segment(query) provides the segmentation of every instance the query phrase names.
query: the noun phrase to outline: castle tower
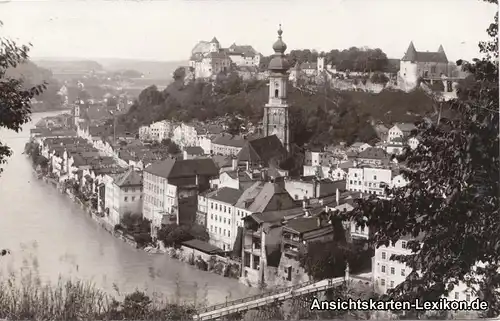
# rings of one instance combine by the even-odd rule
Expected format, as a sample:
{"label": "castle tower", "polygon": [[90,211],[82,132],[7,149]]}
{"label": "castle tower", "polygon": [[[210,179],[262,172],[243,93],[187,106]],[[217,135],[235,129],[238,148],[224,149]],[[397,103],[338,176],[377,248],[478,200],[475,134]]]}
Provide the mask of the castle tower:
{"label": "castle tower", "polygon": [[325,63],[324,65],[325,59],[326,58],[322,55],[319,55],[317,59],[317,69],[318,73],[322,73],[325,69]]}
{"label": "castle tower", "polygon": [[289,107],[287,103],[287,96],[288,76],[287,72],[290,66],[284,54],[287,48],[286,44],[282,40],[281,24],[278,31],[278,39],[273,46],[275,53],[269,64],[269,100],[264,109],[264,116],[263,123],[265,136],[269,136],[276,135],[288,152],[290,150]]}
{"label": "castle tower", "polygon": [[210,52],[219,52],[220,48],[220,44],[216,37],[215,37],[211,40],[210,45]]}

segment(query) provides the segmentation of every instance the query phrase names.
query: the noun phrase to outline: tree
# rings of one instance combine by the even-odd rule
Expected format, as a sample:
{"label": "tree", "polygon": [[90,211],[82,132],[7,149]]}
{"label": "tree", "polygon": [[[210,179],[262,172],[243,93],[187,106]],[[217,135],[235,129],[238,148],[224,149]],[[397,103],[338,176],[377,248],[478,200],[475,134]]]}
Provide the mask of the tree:
{"label": "tree", "polygon": [[456,112],[452,118],[442,118],[436,122],[426,121],[419,122],[415,133],[420,134],[419,145],[415,150],[406,149],[400,160],[406,164],[401,173],[409,180],[408,186],[386,190],[390,198],[385,200],[373,198],[359,201],[359,207],[344,218],[356,220],[361,226],[368,225],[374,232],[375,246],[394,244],[403,234],[415,238],[406,245],[413,253],[390,258],[406,264],[412,269],[405,281],[388,293],[392,297],[408,300],[418,298],[422,300],[434,300],[450,294],[459,281],[476,288],[481,298],[489,303],[488,317],[498,316],[500,309],[500,273],[500,249],[499,190],[498,181],[500,164],[499,160],[498,41],[498,12],[488,30],[491,41],[480,43],[480,50],[487,56],[472,63],[456,62],[473,75],[475,81],[466,88],[459,88],[459,99],[449,102],[447,107]]}
{"label": "tree", "polygon": [[179,67],[174,71],[173,76],[174,81],[180,81],[184,80],[184,79],[186,75],[186,71],[184,67]]}
{"label": "tree", "polygon": [[[7,38],[0,37],[0,111],[0,126],[18,132],[22,129],[22,125],[30,121],[31,109],[30,100],[44,91],[46,87],[46,83],[27,89],[23,89],[23,80],[12,78],[6,75],[7,70],[26,62],[28,58],[29,46],[24,45],[19,46],[13,41]],[[10,148],[0,142],[0,164],[5,164],[7,159],[12,153]],[[2,172],[2,168],[0,168],[0,173]],[[0,28],[2,23],[0,21]]]}
{"label": "tree", "polygon": [[171,141],[170,142],[167,148],[167,152],[170,154],[175,155],[181,152],[180,148],[179,147],[175,142]]}
{"label": "tree", "polygon": [[232,135],[239,135],[241,131],[241,127],[243,123],[243,121],[237,117],[233,115],[229,118],[227,132]]}

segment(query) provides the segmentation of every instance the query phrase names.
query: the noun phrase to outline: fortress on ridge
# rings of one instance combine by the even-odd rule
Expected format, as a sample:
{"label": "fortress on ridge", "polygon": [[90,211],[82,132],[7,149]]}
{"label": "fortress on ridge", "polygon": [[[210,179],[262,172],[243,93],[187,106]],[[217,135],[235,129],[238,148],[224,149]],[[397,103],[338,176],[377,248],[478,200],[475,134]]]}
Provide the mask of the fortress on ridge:
{"label": "fortress on ridge", "polygon": [[194,74],[195,78],[210,78],[222,72],[230,71],[233,64],[237,67],[247,67],[257,69],[260,63],[261,54],[255,50],[251,45],[237,45],[234,43],[228,48],[221,48],[219,41],[214,37],[210,42],[206,41],[201,41],[192,49],[189,66],[194,69]]}

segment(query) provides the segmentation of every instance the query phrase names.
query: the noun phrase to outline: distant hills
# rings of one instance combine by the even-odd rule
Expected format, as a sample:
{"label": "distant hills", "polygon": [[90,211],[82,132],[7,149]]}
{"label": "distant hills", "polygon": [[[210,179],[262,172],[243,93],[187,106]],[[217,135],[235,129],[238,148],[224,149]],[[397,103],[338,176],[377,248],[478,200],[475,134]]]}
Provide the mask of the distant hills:
{"label": "distant hills", "polygon": [[149,61],[128,59],[110,58],[98,58],[86,60],[75,58],[31,58],[39,67],[50,69],[55,75],[61,72],[68,73],[72,72],[89,71],[93,70],[96,71],[113,71],[134,70],[144,74],[145,78],[154,79],[171,79],[173,73],[178,66],[185,66],[189,63],[186,61]]}

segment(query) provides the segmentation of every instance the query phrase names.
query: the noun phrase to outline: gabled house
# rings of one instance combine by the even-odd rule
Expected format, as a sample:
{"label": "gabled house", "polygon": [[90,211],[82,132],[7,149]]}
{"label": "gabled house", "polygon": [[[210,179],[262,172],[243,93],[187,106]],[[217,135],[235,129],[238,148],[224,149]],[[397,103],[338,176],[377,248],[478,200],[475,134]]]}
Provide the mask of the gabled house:
{"label": "gabled house", "polygon": [[109,223],[113,226],[120,223],[125,214],[137,215],[141,215],[142,209],[142,175],[131,167],[126,172],[114,175],[110,175],[112,179],[107,179],[105,185],[105,213]]}
{"label": "gabled house", "polygon": [[[172,221],[173,216],[176,222],[195,220],[197,205],[197,197],[198,193],[209,189],[211,179],[218,177],[218,170],[214,163],[211,159],[199,158],[201,159],[179,160],[172,158],[153,163],[144,169],[144,185],[143,214],[145,218],[152,221],[153,233],[160,228],[164,217],[168,217],[168,221]],[[185,206],[186,211],[181,210],[181,205]]]}
{"label": "gabled house", "polygon": [[243,163],[247,164],[247,168],[272,167],[278,167],[281,162],[285,160],[286,156],[286,150],[276,135],[273,135],[248,141],[237,155],[238,163]]}

